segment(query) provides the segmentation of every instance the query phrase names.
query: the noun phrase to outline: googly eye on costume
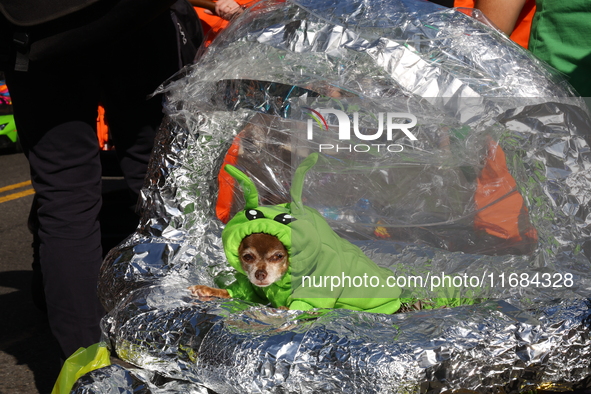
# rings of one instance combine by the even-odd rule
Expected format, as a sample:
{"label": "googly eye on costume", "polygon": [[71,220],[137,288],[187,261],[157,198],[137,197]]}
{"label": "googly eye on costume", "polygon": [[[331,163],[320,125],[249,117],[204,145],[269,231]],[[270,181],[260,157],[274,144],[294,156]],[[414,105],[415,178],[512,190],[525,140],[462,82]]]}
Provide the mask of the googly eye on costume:
{"label": "googly eye on costume", "polygon": [[296,220],[292,215],[285,213],[281,214],[280,214],[274,217],[274,220],[280,223],[284,224],[288,224]]}
{"label": "googly eye on costume", "polygon": [[246,216],[248,220],[253,220],[258,219],[265,218],[264,214],[260,211],[255,209],[249,209],[245,211],[245,216]]}

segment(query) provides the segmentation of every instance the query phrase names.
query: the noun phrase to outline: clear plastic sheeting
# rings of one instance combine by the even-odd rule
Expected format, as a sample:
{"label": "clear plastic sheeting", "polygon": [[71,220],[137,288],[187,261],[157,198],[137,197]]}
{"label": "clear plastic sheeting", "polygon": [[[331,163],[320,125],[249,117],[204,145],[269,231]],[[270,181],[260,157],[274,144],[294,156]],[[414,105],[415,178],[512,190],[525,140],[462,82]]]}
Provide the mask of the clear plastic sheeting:
{"label": "clear plastic sheeting", "polygon": [[[433,393],[462,389],[483,392],[518,392],[539,387],[561,390],[583,387],[589,383],[590,264],[591,243],[589,205],[591,199],[590,120],[588,110],[565,81],[493,28],[465,14],[422,1],[401,0],[341,1],[260,1],[231,23],[182,77],[165,85],[167,117],[161,128],[142,197],[143,217],[137,232],[108,254],[102,268],[98,294],[109,313],[102,323],[105,339],[120,358],[172,383],[220,392],[410,392]],[[188,285],[226,286],[234,281],[236,272],[227,265],[221,238],[225,223],[245,206],[239,186],[220,169],[229,162],[247,174],[257,187],[261,206],[290,202],[291,179],[297,166],[314,151],[322,157],[306,176],[302,196],[304,204],[318,210],[338,235],[358,246],[375,263],[390,270],[395,283],[412,302],[391,316],[342,310],[286,311],[238,300],[201,301],[189,295]],[[113,369],[91,374],[79,392],[109,392],[98,387],[128,387],[127,372]],[[446,279],[475,305],[426,310]]]}

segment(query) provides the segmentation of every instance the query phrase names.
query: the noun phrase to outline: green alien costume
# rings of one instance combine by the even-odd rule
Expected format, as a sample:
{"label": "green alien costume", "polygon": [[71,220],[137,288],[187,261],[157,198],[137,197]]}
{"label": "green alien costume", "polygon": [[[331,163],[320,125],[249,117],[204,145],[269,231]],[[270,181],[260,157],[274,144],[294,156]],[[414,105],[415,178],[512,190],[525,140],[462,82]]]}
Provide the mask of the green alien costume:
{"label": "green alien costume", "polygon": [[[313,153],[304,160],[296,171],[291,188],[292,203],[269,206],[258,206],[258,194],[253,182],[243,173],[230,165],[225,166],[226,171],[239,182],[243,190],[246,202],[244,211],[238,212],[227,224],[221,235],[227,259],[231,266],[237,270],[236,281],[227,287],[230,297],[262,303],[269,303],[275,307],[285,306],[295,310],[307,310],[315,308],[337,308],[380,313],[395,313],[400,307],[401,288],[394,286],[382,286],[392,274],[390,270],[378,266],[365,255],[359,248],[336,234],[321,215],[315,210],[302,204],[301,196],[306,173],[318,161],[318,153]],[[239,260],[238,253],[240,243],[247,236],[255,233],[265,233],[275,236],[282,242],[289,254],[290,269],[277,281],[266,287],[255,286],[248,280]]]}

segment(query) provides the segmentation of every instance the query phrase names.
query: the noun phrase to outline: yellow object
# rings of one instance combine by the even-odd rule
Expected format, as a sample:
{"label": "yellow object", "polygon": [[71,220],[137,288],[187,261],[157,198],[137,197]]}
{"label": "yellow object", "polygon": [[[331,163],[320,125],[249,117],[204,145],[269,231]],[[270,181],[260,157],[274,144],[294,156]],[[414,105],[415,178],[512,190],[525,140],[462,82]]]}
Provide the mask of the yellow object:
{"label": "yellow object", "polygon": [[[377,226],[374,231],[374,235],[380,238],[385,238],[383,239],[390,238],[391,238],[391,236],[388,231],[386,227],[381,226]],[[378,220],[377,224],[379,225],[386,224],[380,220]]]}
{"label": "yellow object", "polygon": [[110,354],[103,341],[85,348],[81,347],[67,359],[63,365],[57,380],[54,386],[51,394],[69,394],[74,384],[80,377],[89,372],[110,365]]}

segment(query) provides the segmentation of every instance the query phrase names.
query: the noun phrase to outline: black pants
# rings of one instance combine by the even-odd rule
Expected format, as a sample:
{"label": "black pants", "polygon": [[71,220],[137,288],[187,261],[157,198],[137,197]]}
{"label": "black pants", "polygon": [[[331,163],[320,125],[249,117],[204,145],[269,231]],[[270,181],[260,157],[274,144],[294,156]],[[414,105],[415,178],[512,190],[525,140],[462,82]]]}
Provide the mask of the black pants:
{"label": "black pants", "polygon": [[130,33],[116,42],[105,44],[99,53],[79,53],[54,61],[30,63],[28,72],[6,71],[6,77],[13,104],[19,136],[29,163],[38,206],[40,257],[50,326],[62,349],[62,357],[67,357],[81,346],[86,347],[100,340],[99,322],[104,314],[96,293],[98,276],[102,258],[99,212],[101,208],[101,167],[96,132],[97,105],[102,102],[123,173],[131,190],[137,194],[142,186],[156,131],[162,119],[161,97],[146,98],[160,84],[179,69],[176,30],[167,12],[137,31]]}

